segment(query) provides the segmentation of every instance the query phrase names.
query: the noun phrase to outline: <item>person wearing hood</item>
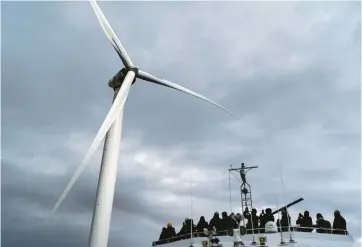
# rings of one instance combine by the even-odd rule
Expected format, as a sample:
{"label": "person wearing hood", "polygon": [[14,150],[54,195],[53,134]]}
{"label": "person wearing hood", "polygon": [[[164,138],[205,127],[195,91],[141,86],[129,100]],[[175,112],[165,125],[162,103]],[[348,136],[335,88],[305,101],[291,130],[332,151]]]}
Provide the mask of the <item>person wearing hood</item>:
{"label": "person wearing hood", "polygon": [[[254,229],[254,234],[255,233],[258,233],[258,230],[255,230],[255,229],[259,228],[259,223],[258,225],[259,219],[257,215],[257,210],[254,208],[253,208],[251,213],[252,214],[248,215],[248,221],[246,227],[248,229]],[[252,230],[248,231],[248,232],[252,233],[253,231]]]}
{"label": "person wearing hood", "polygon": [[301,232],[305,230],[301,228],[301,226],[303,220],[303,216],[300,212],[296,221],[296,224],[300,226],[300,227],[295,227],[295,231],[301,231]]}
{"label": "person wearing hood", "polygon": [[264,212],[264,211],[263,209],[259,216],[259,226],[260,230],[259,231],[260,233],[264,233],[265,232],[265,228],[264,230],[266,222],[265,219],[266,221],[266,216]]}
{"label": "person wearing hood", "polygon": [[272,210],[269,208],[268,207],[265,211],[265,223],[272,221],[273,222],[275,221],[274,217],[272,213]]}
{"label": "person wearing hood", "polygon": [[[244,222],[246,220],[247,220],[246,224],[245,228],[246,226],[246,229],[250,229],[252,228],[251,225],[251,214],[248,208],[249,207],[246,207],[243,213]],[[251,233],[251,230],[250,232],[248,231],[246,232]]]}
{"label": "person wearing hood", "polygon": [[296,221],[297,226],[298,225],[301,225],[302,224],[303,216],[301,213],[299,213],[298,218]]}
{"label": "person wearing hood", "polygon": [[243,216],[239,213],[236,214],[236,215],[233,213],[232,212],[229,216],[231,224],[231,228],[234,229],[238,229],[240,225],[240,222],[244,221],[243,220]]}
{"label": "person wearing hood", "polygon": [[255,208],[252,209],[250,214],[249,210],[248,212],[248,208],[246,208],[244,214],[245,219],[249,220],[248,221],[246,224],[246,228],[248,233],[252,233],[253,232],[252,229],[254,229],[254,231],[254,233],[257,233],[257,229],[256,231],[255,229],[258,228],[258,216],[256,214],[257,212]]}
{"label": "person wearing hood", "polygon": [[233,217],[235,217],[235,215],[232,211],[229,216],[232,220]]}
{"label": "person wearing hood", "polygon": [[204,232],[204,228],[208,229],[209,224],[206,222],[208,221],[206,221],[204,216],[201,216],[199,221],[196,227],[196,231],[200,234],[198,235],[202,235],[203,237],[204,233],[202,232]]}
{"label": "person wearing hood", "polygon": [[289,227],[289,223],[291,220],[291,218],[287,212],[286,209],[283,209],[282,212],[282,216],[280,222],[278,218],[277,223],[278,230],[279,232],[281,227],[281,231],[284,232],[290,230],[288,229]]}
{"label": "person wearing hood", "polygon": [[233,223],[232,225],[231,218],[226,214],[228,213],[224,212],[222,214],[222,219],[220,221],[220,231],[225,231],[220,234],[225,235],[228,233],[226,231],[229,229],[233,228]]}
{"label": "person wearing hood", "polygon": [[166,227],[163,227],[162,230],[161,235],[160,233],[159,241],[166,239]]}
{"label": "person wearing hood", "polygon": [[322,215],[323,214],[318,213],[316,216],[317,220],[316,221],[317,228],[318,227],[316,231],[318,233],[331,233],[331,225],[329,221],[325,220],[324,219]]}
{"label": "person wearing hood", "polygon": [[188,218],[186,218],[181,229],[177,235],[182,236],[184,237],[181,239],[189,238],[191,233],[191,226],[192,224],[192,229],[195,230],[196,228],[194,224],[193,225],[193,220]]}
{"label": "person wearing hood", "polygon": [[221,227],[220,222],[221,224],[221,218],[220,220],[219,213],[217,212],[215,212],[213,218],[210,220],[209,227],[215,227],[216,229],[216,231],[220,231]]}
{"label": "person wearing hood", "polygon": [[182,227],[181,228],[177,233],[176,235],[179,236],[183,235],[184,231],[185,232],[186,225],[185,221],[187,220],[186,218],[182,224]]}
{"label": "person wearing hood", "polygon": [[348,235],[346,224],[346,220],[342,217],[339,210],[335,210],[334,214],[333,229],[333,234],[337,234]]}
{"label": "person wearing hood", "polygon": [[251,218],[251,215],[249,211],[248,207],[246,207],[243,213],[244,219],[247,219],[249,222],[250,216]]}
{"label": "person wearing hood", "polygon": [[309,232],[313,231],[313,227],[312,229],[313,224],[312,219],[309,214],[309,211],[305,211],[303,216],[300,220],[299,223],[302,228],[301,227],[301,231],[305,232]]}

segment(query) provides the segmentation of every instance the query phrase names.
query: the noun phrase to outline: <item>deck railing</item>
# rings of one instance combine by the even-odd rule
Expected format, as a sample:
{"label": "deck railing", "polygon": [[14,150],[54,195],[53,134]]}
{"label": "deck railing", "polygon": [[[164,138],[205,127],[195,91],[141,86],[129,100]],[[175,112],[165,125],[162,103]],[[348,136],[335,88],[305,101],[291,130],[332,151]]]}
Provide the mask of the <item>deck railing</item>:
{"label": "deck railing", "polygon": [[[313,232],[315,229],[317,233],[322,234],[330,234],[349,235],[348,231],[339,229],[325,228],[321,228],[317,226],[307,227],[302,227],[298,225],[294,225],[290,226],[290,231],[295,232]],[[175,242],[182,240],[189,239],[191,238],[191,233],[188,234],[178,235],[177,235],[171,238],[155,241],[152,244],[152,246],[160,245],[168,243]],[[254,229],[246,229],[246,234],[248,235],[261,233],[265,233],[265,228],[256,228]],[[228,234],[228,230],[223,230],[221,231],[216,231],[215,237],[220,236],[227,236]],[[208,237],[202,232],[198,232],[196,231],[192,233],[192,238],[199,237]],[[286,227],[281,227],[282,232],[287,233],[288,231],[288,226],[284,226]],[[278,230],[280,233],[280,229],[278,226]]]}

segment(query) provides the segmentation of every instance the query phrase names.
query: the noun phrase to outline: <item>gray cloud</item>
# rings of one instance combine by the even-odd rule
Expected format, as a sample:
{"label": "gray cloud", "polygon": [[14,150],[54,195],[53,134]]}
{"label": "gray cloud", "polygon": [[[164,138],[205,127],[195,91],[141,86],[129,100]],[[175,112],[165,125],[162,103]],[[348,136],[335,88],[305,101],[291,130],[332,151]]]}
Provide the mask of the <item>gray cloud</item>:
{"label": "gray cloud", "polygon": [[[333,210],[339,208],[348,221],[348,228],[355,238],[360,238],[360,118],[360,2],[281,3],[217,2],[101,2],[100,6],[136,64],[157,75],[179,83],[215,100],[240,116],[242,120],[236,121],[225,113],[189,96],[141,81],[135,84],[127,102],[118,178],[111,227],[109,246],[146,245],[157,238],[161,227],[168,221],[172,221],[177,229],[190,212],[190,175],[194,177],[194,217],[198,218],[202,214],[209,218],[215,210],[230,210],[227,171],[230,164],[237,165],[242,161],[248,164],[259,165],[259,169],[248,174],[253,186],[253,201],[258,209],[268,206],[275,208],[277,195],[280,204],[284,204],[278,165],[282,166],[287,202],[303,196],[304,201],[290,209],[293,216],[307,209],[314,215],[320,212],[331,220]],[[99,168],[101,148],[58,212],[45,227],[43,222],[84,154],[110,106],[112,93],[105,83],[121,68],[121,63],[105,37],[88,3],[76,2],[3,2],[2,7],[2,236],[4,246],[77,246],[87,244]],[[238,207],[239,198],[237,181],[232,179],[233,209]],[[135,227],[145,235],[140,240],[134,232]]]}

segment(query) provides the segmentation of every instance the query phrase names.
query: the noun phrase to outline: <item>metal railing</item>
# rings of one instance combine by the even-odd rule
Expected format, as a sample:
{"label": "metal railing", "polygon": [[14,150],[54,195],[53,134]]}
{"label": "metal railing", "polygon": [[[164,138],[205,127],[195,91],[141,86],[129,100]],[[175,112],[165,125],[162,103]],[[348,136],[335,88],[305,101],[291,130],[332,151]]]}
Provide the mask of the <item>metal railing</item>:
{"label": "metal railing", "polygon": [[348,231],[346,230],[340,229],[324,228],[314,225],[311,227],[304,227],[297,225],[293,226],[291,226],[292,231],[305,232],[311,232],[314,230],[316,230],[317,233],[337,234],[342,235],[349,235]]}
{"label": "metal railing", "polygon": [[[196,230],[192,234],[191,236],[191,233],[181,235],[177,235],[173,237],[166,239],[159,240],[152,243],[152,246],[160,245],[172,242],[180,241],[181,240],[190,239],[192,235],[193,238],[198,237],[209,237],[204,232],[200,232]],[[223,230],[221,231],[216,231],[216,234],[213,236],[227,236],[228,231],[227,230]]]}
{"label": "metal railing", "polygon": [[[316,233],[323,234],[324,234],[350,235],[349,234],[347,230],[327,228],[323,228],[313,225],[315,226],[309,227],[304,227],[297,225],[291,225],[290,227],[290,231],[293,232],[313,232],[313,230],[316,230]],[[161,245],[182,240],[189,239],[191,238],[191,233],[187,233],[189,234],[177,235],[171,238],[159,240],[152,243],[152,247],[153,246]],[[254,229],[254,234],[263,233],[265,233],[265,228],[258,228],[252,229],[248,228],[250,229],[246,229],[246,235],[252,235]],[[192,238],[199,237],[209,237],[206,235],[202,232],[201,232],[196,231],[192,233]],[[228,236],[228,231],[230,230],[222,230],[220,231],[216,231],[215,237],[220,236]],[[283,226],[277,229],[279,233],[280,231],[287,233],[288,231],[288,226]]]}

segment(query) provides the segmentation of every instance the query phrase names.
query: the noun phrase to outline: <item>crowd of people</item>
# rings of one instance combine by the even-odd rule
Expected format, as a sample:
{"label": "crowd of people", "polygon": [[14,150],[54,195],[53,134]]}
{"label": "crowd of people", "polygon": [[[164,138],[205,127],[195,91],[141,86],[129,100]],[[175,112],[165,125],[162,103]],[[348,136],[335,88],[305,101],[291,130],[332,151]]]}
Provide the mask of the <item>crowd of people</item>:
{"label": "crowd of people", "polygon": [[[171,222],[168,222],[167,227],[163,227],[160,237],[160,241],[170,239],[178,240],[190,237],[190,233],[193,232],[195,236],[204,235],[204,228],[209,229],[215,227],[217,231],[217,235],[226,235],[228,230],[231,229],[238,228],[235,221],[232,219],[234,215],[232,212],[229,216],[226,212],[222,212],[222,217],[220,218],[219,213],[215,211],[213,218],[208,222],[206,221],[204,216],[201,216],[199,222],[195,226],[192,219],[186,218],[179,232],[177,233]],[[318,213],[316,216],[316,224],[313,224],[313,221],[308,211],[305,211],[303,215],[301,213],[296,221],[297,226],[290,227],[292,225],[291,218],[285,209],[281,213],[281,218],[276,220],[276,224],[279,231],[295,231],[310,232],[315,229],[319,233],[344,234],[348,234],[345,220],[337,209],[334,213],[333,227],[331,227],[331,223],[323,218],[322,214]],[[270,221],[275,222],[275,219],[271,209],[269,208],[257,215],[257,211],[254,207],[250,213],[247,207],[243,213],[247,233],[263,233],[264,231],[265,224]]]}
{"label": "crowd of people", "polygon": [[331,227],[331,223],[327,220],[326,221],[321,213],[316,214],[316,225],[313,225],[313,222],[311,217],[310,216],[308,211],[305,211],[303,215],[299,214],[297,221],[296,219],[296,224],[300,226],[297,230],[306,232],[310,232],[315,228],[318,233],[325,233],[340,234],[344,234],[342,235],[348,234],[347,230],[346,221],[338,209],[334,213],[333,227]]}

